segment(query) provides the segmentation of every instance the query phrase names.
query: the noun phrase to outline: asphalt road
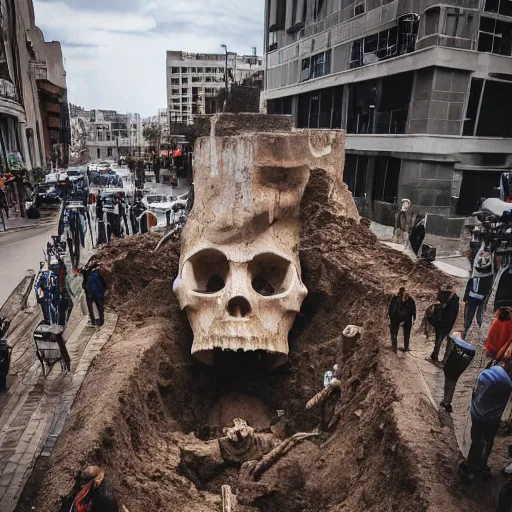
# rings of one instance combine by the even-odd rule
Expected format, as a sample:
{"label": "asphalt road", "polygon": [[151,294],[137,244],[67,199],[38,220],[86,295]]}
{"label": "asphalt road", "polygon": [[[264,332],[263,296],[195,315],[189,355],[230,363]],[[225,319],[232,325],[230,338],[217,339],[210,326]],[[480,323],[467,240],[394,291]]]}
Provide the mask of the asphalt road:
{"label": "asphalt road", "polygon": [[44,259],[42,250],[46,247],[46,244],[52,234],[56,234],[57,230],[57,222],[53,224],[47,225],[41,227],[18,231],[1,233],[0,236],[0,306],[4,303],[11,293],[21,280],[28,269],[32,269],[37,272],[39,268],[39,262]]}

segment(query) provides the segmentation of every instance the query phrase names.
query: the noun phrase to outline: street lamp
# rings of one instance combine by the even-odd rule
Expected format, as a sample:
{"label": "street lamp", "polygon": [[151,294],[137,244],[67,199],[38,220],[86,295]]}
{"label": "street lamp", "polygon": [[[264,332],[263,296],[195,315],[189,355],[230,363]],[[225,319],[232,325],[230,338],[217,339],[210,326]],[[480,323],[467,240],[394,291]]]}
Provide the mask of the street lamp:
{"label": "street lamp", "polygon": [[228,52],[227,47],[224,43],[220,46],[225,49],[225,82],[226,96],[224,106],[224,111],[226,111],[229,92],[228,91]]}

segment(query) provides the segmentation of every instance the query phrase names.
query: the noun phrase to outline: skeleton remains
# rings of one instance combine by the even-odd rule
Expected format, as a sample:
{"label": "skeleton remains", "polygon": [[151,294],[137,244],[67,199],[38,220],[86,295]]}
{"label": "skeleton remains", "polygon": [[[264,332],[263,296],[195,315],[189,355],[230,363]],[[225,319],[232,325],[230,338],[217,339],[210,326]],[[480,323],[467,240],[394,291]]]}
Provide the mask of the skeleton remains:
{"label": "skeleton remains", "polygon": [[321,169],[333,175],[338,172],[341,181],[344,158],[344,135],[342,131],[304,131],[291,129],[291,118],[278,116],[223,114],[202,119],[203,132],[210,135],[199,138],[196,144],[194,169],[195,202],[184,230],[179,271],[174,287],[181,307],[186,311],[194,334],[192,354],[206,364],[215,364],[214,353],[220,351],[258,352],[270,368],[286,363],[288,356],[288,333],[307,293],[302,281],[298,250],[300,225],[299,218],[301,200],[311,172]]}

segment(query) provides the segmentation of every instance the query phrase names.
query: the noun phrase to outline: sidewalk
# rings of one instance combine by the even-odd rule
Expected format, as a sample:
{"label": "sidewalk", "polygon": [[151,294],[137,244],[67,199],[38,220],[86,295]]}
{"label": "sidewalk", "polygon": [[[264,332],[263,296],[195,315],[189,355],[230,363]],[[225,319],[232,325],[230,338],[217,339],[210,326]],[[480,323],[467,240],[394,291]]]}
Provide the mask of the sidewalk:
{"label": "sidewalk", "polygon": [[36,359],[34,344],[32,337],[34,328],[40,320],[41,314],[38,307],[34,305],[19,313],[14,322],[10,339],[15,341],[12,357],[12,367],[8,382],[9,390],[7,394],[0,397],[0,511],[5,512],[13,512],[25,485],[39,456],[49,457],[61,432],[70,409],[94,358],[104,346],[114,331],[117,321],[117,315],[110,313],[105,314],[105,324],[99,329],[88,325],[88,317],[83,316],[80,305],[76,304],[64,335],[71,360],[71,370],[68,374],[62,373],[58,362],[47,377],[42,376],[40,362]]}
{"label": "sidewalk", "polygon": [[[20,217],[19,213],[16,213],[11,209],[9,213],[9,217],[7,220],[7,231],[15,231],[25,229],[29,229],[49,225],[57,221],[58,215],[58,210],[49,210],[41,212],[41,217],[38,219],[31,219]],[[0,233],[2,233],[3,226],[0,225]]]}

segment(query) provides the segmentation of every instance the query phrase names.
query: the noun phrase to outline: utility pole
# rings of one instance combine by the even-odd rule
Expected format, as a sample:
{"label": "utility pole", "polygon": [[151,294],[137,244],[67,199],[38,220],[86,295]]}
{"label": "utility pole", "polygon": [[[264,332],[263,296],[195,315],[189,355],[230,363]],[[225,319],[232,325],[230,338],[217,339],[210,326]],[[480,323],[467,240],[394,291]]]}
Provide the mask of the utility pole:
{"label": "utility pole", "polygon": [[225,49],[225,99],[224,103],[223,110],[225,113],[227,111],[228,101],[229,96],[228,81],[228,54],[227,45],[223,44],[220,46]]}

